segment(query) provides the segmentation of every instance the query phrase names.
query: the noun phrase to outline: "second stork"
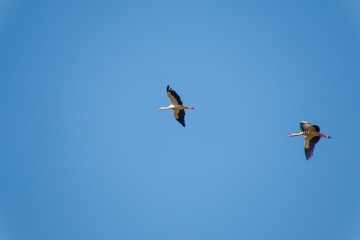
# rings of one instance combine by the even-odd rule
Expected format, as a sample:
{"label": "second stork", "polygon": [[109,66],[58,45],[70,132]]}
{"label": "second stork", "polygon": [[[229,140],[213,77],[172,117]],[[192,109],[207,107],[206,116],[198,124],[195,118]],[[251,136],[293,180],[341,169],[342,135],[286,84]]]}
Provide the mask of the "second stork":
{"label": "second stork", "polygon": [[194,109],[193,107],[183,106],[183,104],[179,95],[171,88],[170,88],[168,84],[167,89],[167,94],[170,99],[171,103],[172,104],[168,107],[162,107],[154,111],[157,111],[170,109],[174,110],[174,115],[177,121],[185,127],[185,113],[184,109]]}
{"label": "second stork", "polygon": [[320,130],[319,126],[303,121],[300,124],[301,133],[294,133],[288,136],[289,137],[304,135],[305,135],[304,142],[304,146],[306,158],[306,160],[309,160],[312,156],[314,151],[315,145],[320,139],[321,137],[330,138],[332,138],[330,136],[326,136],[325,134],[320,132]]}

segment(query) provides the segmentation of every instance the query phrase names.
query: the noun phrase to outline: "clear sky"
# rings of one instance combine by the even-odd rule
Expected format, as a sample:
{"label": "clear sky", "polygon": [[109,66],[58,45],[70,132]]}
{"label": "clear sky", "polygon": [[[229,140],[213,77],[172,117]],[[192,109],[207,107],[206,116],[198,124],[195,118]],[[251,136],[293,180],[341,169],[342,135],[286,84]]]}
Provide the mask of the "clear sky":
{"label": "clear sky", "polygon": [[[358,0],[250,1],[132,1],[40,1],[2,0],[0,6],[0,238],[4,240],[96,240],[100,239],[147,240],[270,240],[319,240],[358,240],[360,235],[360,4]],[[299,132],[300,120],[320,125],[321,131],[334,138],[320,140],[310,161],[305,160],[302,137],[286,138],[288,134]],[[168,84],[181,96],[184,104],[196,108],[186,112],[186,129],[174,119],[172,111],[153,112],[157,108],[170,105],[165,89]]]}

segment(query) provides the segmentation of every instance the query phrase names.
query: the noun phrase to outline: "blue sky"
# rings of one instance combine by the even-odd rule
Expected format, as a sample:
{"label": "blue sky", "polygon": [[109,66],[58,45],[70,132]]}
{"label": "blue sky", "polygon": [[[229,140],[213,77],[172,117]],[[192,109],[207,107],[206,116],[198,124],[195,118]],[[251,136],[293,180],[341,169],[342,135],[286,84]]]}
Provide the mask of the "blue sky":
{"label": "blue sky", "polygon": [[[355,240],[360,238],[360,160],[359,156],[360,108],[360,4],[356,1],[75,1],[1,1],[0,6],[0,105],[1,112],[0,157],[0,237],[5,240],[90,239],[227,239],[278,239],[334,239]],[[303,120],[320,125],[321,131],[334,138],[320,140],[310,161],[305,160],[302,137],[286,138],[288,134],[299,132],[299,123]],[[186,112],[186,129],[175,120],[171,111],[153,112],[157,108],[170,105],[165,91],[168,84],[178,92],[185,104],[196,108]]]}

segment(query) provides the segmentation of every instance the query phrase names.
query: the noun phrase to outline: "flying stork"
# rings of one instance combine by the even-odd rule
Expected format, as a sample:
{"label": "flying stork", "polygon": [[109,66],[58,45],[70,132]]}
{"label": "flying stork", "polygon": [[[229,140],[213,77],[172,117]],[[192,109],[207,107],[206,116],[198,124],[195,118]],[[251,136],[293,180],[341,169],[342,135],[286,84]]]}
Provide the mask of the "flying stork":
{"label": "flying stork", "polygon": [[315,146],[315,144],[319,141],[321,137],[330,138],[332,138],[330,136],[326,136],[325,134],[320,132],[320,130],[319,126],[303,121],[301,121],[300,124],[301,133],[294,133],[288,136],[289,137],[304,135],[305,135],[304,140],[304,146],[306,158],[306,160],[308,160],[312,157]]}
{"label": "flying stork", "polygon": [[185,113],[184,109],[194,109],[193,107],[183,106],[183,104],[179,95],[171,88],[170,88],[168,84],[167,89],[167,94],[170,99],[171,103],[169,107],[162,107],[154,111],[157,111],[169,109],[175,110],[174,111],[174,115],[176,120],[185,127]]}

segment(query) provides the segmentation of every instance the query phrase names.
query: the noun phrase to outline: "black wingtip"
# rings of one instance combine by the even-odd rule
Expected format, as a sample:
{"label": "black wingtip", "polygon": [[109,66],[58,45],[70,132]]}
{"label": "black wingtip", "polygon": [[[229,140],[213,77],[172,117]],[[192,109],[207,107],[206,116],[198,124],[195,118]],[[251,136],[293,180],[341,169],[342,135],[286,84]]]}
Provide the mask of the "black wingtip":
{"label": "black wingtip", "polygon": [[183,109],[178,112],[178,116],[175,116],[176,120],[184,127],[185,127],[185,112]]}
{"label": "black wingtip", "polygon": [[184,128],[186,126],[185,121],[181,121],[180,119],[176,119]]}
{"label": "black wingtip", "polygon": [[184,127],[186,126],[185,121],[182,119],[183,120],[179,119],[175,119]]}
{"label": "black wingtip", "polygon": [[167,85],[167,91],[169,91],[170,87],[171,86]]}
{"label": "black wingtip", "polygon": [[306,161],[310,160],[313,155],[313,152],[309,149],[305,149],[306,160],[308,160]]}

